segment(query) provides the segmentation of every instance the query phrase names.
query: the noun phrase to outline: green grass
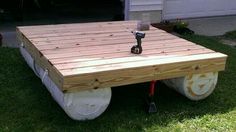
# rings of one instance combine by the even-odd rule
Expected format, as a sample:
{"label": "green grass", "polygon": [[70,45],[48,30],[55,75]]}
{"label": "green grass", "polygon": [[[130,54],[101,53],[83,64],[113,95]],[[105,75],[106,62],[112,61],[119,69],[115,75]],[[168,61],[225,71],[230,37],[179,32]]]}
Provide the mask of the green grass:
{"label": "green grass", "polygon": [[229,31],[231,32],[228,32],[223,36],[228,39],[236,40],[236,31]]}
{"label": "green grass", "polygon": [[195,36],[183,36],[184,38],[218,51],[229,55],[227,63],[226,71],[220,73],[217,87],[212,95],[206,99],[198,102],[191,101],[172,90],[169,89],[164,85],[160,83],[157,90],[155,99],[158,107],[158,113],[149,115],[144,110],[143,103],[144,93],[148,87],[148,83],[139,84],[116,88],[113,88],[113,94],[111,102],[108,108],[104,114],[95,120],[82,122],[71,120],[57,104],[52,98],[49,93],[23,60],[18,50],[16,49],[4,48],[0,48],[0,131],[81,131],[85,132],[114,131],[129,132],[136,131],[188,131],[236,131],[236,49],[222,44],[215,38],[193,35]]}

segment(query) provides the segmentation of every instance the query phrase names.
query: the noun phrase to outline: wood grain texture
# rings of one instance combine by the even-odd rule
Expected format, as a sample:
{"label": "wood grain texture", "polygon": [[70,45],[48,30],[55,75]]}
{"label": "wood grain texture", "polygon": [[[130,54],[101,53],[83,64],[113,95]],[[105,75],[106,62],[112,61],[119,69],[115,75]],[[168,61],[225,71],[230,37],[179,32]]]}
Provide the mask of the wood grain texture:
{"label": "wood grain texture", "polygon": [[48,74],[49,76],[54,82],[58,87],[62,89],[63,87],[63,77],[61,73],[52,65],[48,59],[43,56],[41,52],[37,50],[37,49],[23,34],[18,30],[16,31],[17,37],[21,42],[22,44],[23,42],[24,47],[29,53],[31,56],[39,66],[45,70],[46,69],[48,70]]}
{"label": "wood grain texture", "polygon": [[122,21],[117,22],[84,23],[80,24],[69,24],[49,25],[35,26],[17,27],[17,35],[20,41],[24,42],[26,49],[36,61],[36,63],[45,69],[49,69],[49,75],[59,88],[65,92],[90,89],[118,86],[149,81],[154,80],[165,79],[183,76],[196,73],[214,72],[224,70],[227,56],[216,52],[173,35],[159,29],[151,27],[149,31],[143,31],[147,34],[143,41],[143,53],[140,55],[135,55],[130,53],[130,49],[136,42],[135,38],[130,32],[136,29],[137,25],[137,21]]}
{"label": "wood grain texture", "polygon": [[[189,74],[202,73],[214,71],[219,71],[224,70],[225,66],[226,56],[216,53],[219,55],[212,57],[205,57],[207,56],[211,56],[210,54],[202,55],[197,55],[189,57],[190,56],[179,57],[175,57],[167,59],[152,60],[140,62],[126,63],[114,65],[105,66],[89,67],[77,69],[69,70],[63,70],[62,73],[65,77],[64,80],[64,90],[71,91],[78,89],[87,89],[92,88],[90,89],[102,88],[108,86],[118,86],[136,83],[144,82],[152,80],[160,80],[164,79],[184,76]],[[65,76],[66,75],[71,73],[72,70],[74,74],[76,72],[75,76],[71,75]],[[123,66],[127,67],[124,70]]]}

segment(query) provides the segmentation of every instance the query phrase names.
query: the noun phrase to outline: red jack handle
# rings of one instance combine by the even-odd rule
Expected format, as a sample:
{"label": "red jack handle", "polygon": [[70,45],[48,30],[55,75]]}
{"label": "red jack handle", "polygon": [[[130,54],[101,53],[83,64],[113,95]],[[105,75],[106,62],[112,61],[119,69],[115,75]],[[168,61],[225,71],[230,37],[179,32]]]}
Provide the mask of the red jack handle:
{"label": "red jack handle", "polygon": [[149,94],[150,97],[154,96],[155,90],[155,88],[156,80],[152,80],[151,82]]}

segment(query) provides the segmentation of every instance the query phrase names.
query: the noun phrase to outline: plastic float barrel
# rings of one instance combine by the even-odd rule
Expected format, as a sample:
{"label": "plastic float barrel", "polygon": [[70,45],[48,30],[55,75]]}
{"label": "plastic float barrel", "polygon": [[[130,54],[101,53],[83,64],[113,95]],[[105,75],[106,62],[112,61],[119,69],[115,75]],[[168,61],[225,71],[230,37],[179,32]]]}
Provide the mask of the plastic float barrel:
{"label": "plastic float barrel", "polygon": [[217,83],[218,76],[218,72],[209,72],[211,73],[196,74],[190,75],[183,77],[176,78],[163,80],[164,83],[168,86],[172,88],[178,92],[185,96],[191,100],[200,100],[204,99],[210,95],[214,90]]}
{"label": "plastic float barrel", "polygon": [[54,99],[61,107],[67,114],[70,117],[75,120],[88,120],[93,119],[99,116],[105,111],[108,106],[110,102],[111,96],[111,88],[104,88],[100,89],[83,91],[77,92],[67,93],[63,93],[55,84],[50,78],[47,73],[47,70],[44,70],[36,64],[35,64],[33,59],[29,53],[25,50],[23,46],[20,46],[20,51],[25,60],[30,67],[35,73],[38,77],[40,77],[43,83],[46,87]]}

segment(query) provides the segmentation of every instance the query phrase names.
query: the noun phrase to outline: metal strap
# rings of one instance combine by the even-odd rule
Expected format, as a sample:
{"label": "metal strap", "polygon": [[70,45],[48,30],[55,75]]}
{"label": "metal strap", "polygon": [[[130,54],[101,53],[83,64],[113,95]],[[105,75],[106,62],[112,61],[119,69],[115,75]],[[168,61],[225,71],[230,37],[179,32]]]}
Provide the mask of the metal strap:
{"label": "metal strap", "polygon": [[48,71],[47,68],[44,72],[43,76],[41,80],[42,80],[42,83],[44,83],[44,78],[45,80],[46,75],[48,75]]}

